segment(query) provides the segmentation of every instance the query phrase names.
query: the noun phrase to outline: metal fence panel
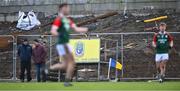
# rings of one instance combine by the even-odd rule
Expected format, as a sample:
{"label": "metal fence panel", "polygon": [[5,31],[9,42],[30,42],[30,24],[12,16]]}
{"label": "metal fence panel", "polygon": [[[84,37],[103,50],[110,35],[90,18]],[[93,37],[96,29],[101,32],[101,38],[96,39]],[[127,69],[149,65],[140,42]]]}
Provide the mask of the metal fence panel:
{"label": "metal fence panel", "polygon": [[155,67],[154,55],[154,51],[152,47],[151,46],[153,35],[154,34],[130,34],[128,35],[124,35],[123,46],[124,54],[123,59],[124,57],[124,73],[123,77],[126,78],[142,78],[153,77],[156,72]]}
{"label": "metal fence panel", "polygon": [[14,42],[14,37],[9,35],[0,35],[0,70],[1,68],[0,73],[0,79],[11,79],[13,76],[13,58],[14,54],[13,56],[14,52],[13,44]]}
{"label": "metal fence panel", "polygon": [[[93,79],[98,80],[96,79],[102,80],[107,79],[108,64],[109,58],[113,58],[117,60],[123,64],[123,68],[122,71],[118,71],[114,69],[112,69],[111,74],[111,78],[115,78],[117,77],[123,79],[149,79],[154,77],[156,73],[155,64],[155,49],[151,46],[153,35],[155,33],[149,32],[141,33],[143,32],[139,33],[91,33],[91,35],[87,36],[86,36],[82,34],[72,34],[71,38],[74,39],[81,39],[88,38],[86,39],[96,38],[100,38],[101,40],[100,56],[101,60],[99,63],[83,64],[84,63],[78,64],[77,70],[88,68],[86,69],[92,69],[96,70],[95,72],[91,73],[80,73],[78,72],[79,77],[85,76],[88,74],[92,74],[87,76],[88,80],[92,78]],[[0,57],[1,55],[0,62],[0,67],[4,70],[0,70],[0,79],[4,79],[19,78],[19,73],[20,69],[19,60],[18,56],[16,55],[17,49],[17,47],[21,42],[21,39],[26,38],[28,38],[31,44],[34,39],[38,39],[42,41],[46,47],[48,53],[47,56],[46,61],[52,62],[58,62],[58,56],[55,48],[55,44],[57,40],[56,38],[51,36],[52,35],[23,35],[17,36],[16,42],[13,36],[2,36],[1,34],[0,39]],[[179,43],[180,45],[180,39],[179,32],[174,32],[172,33],[171,33],[174,39],[174,46],[175,47],[170,50],[170,60],[168,61],[166,77],[170,79],[180,79],[180,74],[178,70],[180,69],[179,63],[180,55],[180,48]],[[32,69],[33,77],[34,79],[35,77],[35,70],[34,65]],[[15,44],[17,41],[17,46]],[[16,60],[17,57],[17,62]]]}
{"label": "metal fence panel", "polygon": [[[155,61],[155,48],[153,48],[151,42],[152,44],[153,34],[151,33],[147,33],[143,34],[132,34],[124,35],[123,45],[124,49],[124,57],[123,55],[124,63],[124,78],[153,78],[156,76]],[[178,70],[180,67],[180,66],[176,64],[180,63],[177,61],[179,58],[180,57],[179,52],[180,47],[179,44],[180,40],[179,39],[179,33],[171,33],[174,39],[174,48],[171,49],[169,53],[170,57],[170,58],[167,64],[166,77],[169,78],[180,78]]]}
{"label": "metal fence panel", "polygon": [[180,78],[180,70],[179,72],[180,68],[180,64],[179,66],[180,62],[179,60],[180,58],[180,34],[178,33],[172,33],[171,35],[173,36],[174,44],[174,48],[171,49],[169,53],[170,53],[170,60],[168,62],[167,67],[167,71],[166,69],[167,73],[166,76],[170,78]]}

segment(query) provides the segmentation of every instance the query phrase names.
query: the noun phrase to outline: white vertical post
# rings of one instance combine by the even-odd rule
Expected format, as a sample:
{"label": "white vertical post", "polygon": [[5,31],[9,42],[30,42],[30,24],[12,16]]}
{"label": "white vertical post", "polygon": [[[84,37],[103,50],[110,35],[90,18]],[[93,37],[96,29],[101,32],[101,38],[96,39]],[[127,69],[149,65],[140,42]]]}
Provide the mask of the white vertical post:
{"label": "white vertical post", "polygon": [[17,40],[15,40],[14,36],[12,36],[13,40],[13,80],[15,81],[17,79],[16,74],[16,61],[17,63],[16,59],[17,60],[16,56],[17,46]]}
{"label": "white vertical post", "polygon": [[[98,80],[100,80],[100,73],[101,69],[100,71],[101,67],[101,60],[99,60],[98,65]],[[101,40],[100,39],[99,44],[101,44]],[[99,47],[99,52],[100,50],[100,45]],[[100,57],[100,56],[99,55],[99,57]]]}
{"label": "white vertical post", "polygon": [[[59,70],[58,71],[58,82],[62,81],[61,80],[61,72],[63,71]],[[62,62],[62,58],[60,57],[59,56],[59,61]]]}
{"label": "white vertical post", "polygon": [[125,15],[127,10],[127,0],[124,0],[124,4],[125,2],[124,6],[124,10],[123,14]]}
{"label": "white vertical post", "polygon": [[[117,39],[116,46],[116,61],[118,61],[118,57],[119,53],[118,54],[119,49],[118,51],[118,44],[119,46],[118,41]],[[118,79],[118,70],[116,68],[115,78]]]}
{"label": "white vertical post", "polygon": [[98,80],[100,80],[100,66],[101,62],[99,60],[98,65]]}
{"label": "white vertical post", "polygon": [[124,42],[123,34],[121,34],[121,61],[122,67],[121,74],[121,78],[125,77],[124,76],[124,70],[123,66],[124,68],[124,62],[123,64],[124,61],[124,57],[123,59],[124,53],[124,47],[123,43],[124,45],[123,40]]}
{"label": "white vertical post", "polygon": [[111,64],[110,64],[112,59],[110,58],[108,70],[108,77],[106,78],[110,79],[110,72],[111,66],[110,68]]}
{"label": "white vertical post", "polygon": [[116,78],[115,76],[115,80],[119,79],[118,78],[118,70],[116,68],[115,74]]}
{"label": "white vertical post", "polygon": [[49,40],[50,38],[49,43],[50,46],[49,51],[50,52],[49,54],[50,60],[49,58],[50,64],[51,66],[52,64],[52,46],[53,48],[52,41],[52,36],[49,36]]}

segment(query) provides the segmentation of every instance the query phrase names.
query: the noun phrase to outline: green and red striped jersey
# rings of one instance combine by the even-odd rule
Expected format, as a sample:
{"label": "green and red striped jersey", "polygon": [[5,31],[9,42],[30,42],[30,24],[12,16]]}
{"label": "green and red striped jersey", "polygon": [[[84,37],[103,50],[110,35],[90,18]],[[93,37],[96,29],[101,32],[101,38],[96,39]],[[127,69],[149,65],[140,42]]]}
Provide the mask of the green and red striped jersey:
{"label": "green and red striped jersey", "polygon": [[158,33],[157,33],[154,35],[153,40],[156,45],[156,53],[160,54],[164,53],[168,53],[169,51],[170,46],[170,42],[173,41],[173,37],[168,33],[166,32],[162,33],[160,32]]}
{"label": "green and red striped jersey", "polygon": [[73,27],[75,24],[72,20],[66,17],[61,17],[59,16],[54,20],[53,25],[58,27],[57,33],[58,32],[59,33],[58,38],[58,42],[56,43],[61,44],[65,44],[69,42],[70,36],[70,32]]}

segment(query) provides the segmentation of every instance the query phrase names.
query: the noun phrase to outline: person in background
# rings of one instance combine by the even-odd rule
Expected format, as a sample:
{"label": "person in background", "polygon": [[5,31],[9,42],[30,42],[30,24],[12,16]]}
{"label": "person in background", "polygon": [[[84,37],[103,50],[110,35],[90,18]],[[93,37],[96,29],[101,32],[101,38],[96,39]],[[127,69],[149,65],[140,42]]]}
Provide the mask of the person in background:
{"label": "person in background", "polygon": [[36,73],[37,81],[39,82],[43,81],[41,82],[45,82],[46,80],[45,68],[45,64],[46,54],[47,54],[44,46],[36,39],[34,41],[34,45],[35,45],[33,49],[33,53],[32,53],[34,64],[35,62],[36,69]]}
{"label": "person in background", "polygon": [[31,62],[32,52],[32,48],[29,44],[27,39],[24,39],[22,45],[21,43],[18,47],[18,55],[20,58],[20,78],[21,82],[24,82],[25,76],[25,70],[27,74],[27,82],[30,82],[32,78],[31,77]]}
{"label": "person in background", "polygon": [[168,33],[166,31],[166,27],[167,27],[166,23],[160,23],[159,28],[159,32],[154,35],[153,40],[153,47],[157,48],[156,49],[156,54],[155,59],[156,63],[156,67],[159,81],[162,82],[163,82],[165,76],[166,68],[167,61],[169,60],[169,48],[170,50],[173,46],[173,40],[172,36]]}

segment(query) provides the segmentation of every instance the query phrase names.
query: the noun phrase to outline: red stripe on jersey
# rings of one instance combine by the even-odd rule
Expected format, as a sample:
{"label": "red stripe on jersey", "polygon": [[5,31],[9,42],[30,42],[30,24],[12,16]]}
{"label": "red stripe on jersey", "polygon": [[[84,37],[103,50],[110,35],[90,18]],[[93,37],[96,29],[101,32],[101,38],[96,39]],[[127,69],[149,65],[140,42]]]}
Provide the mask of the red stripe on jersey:
{"label": "red stripe on jersey", "polygon": [[61,26],[61,19],[62,18],[58,17],[53,21],[53,25],[58,27]]}
{"label": "red stripe on jersey", "polygon": [[153,42],[156,43],[157,41],[157,34],[155,34],[153,38]]}
{"label": "red stripe on jersey", "polygon": [[167,33],[169,42],[173,41],[173,37],[169,34],[168,35]]}

